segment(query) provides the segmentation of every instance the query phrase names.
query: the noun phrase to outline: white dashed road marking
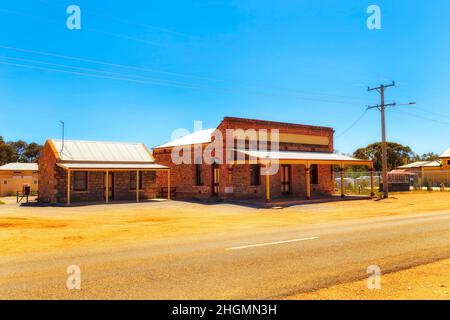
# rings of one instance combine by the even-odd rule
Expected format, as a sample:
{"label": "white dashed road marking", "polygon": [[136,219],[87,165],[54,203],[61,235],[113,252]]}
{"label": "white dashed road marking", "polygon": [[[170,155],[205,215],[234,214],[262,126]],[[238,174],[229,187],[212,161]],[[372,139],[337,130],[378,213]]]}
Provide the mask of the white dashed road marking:
{"label": "white dashed road marking", "polygon": [[295,239],[280,241],[266,243],[256,244],[241,246],[229,248],[225,249],[227,250],[236,250],[250,248],[265,246],[281,244],[295,242],[305,241],[317,239],[320,237],[310,237],[308,238]]}

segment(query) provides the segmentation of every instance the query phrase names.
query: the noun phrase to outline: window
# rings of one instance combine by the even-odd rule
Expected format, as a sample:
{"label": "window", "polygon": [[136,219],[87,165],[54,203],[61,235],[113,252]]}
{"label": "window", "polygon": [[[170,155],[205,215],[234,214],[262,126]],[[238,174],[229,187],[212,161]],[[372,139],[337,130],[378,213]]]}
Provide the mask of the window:
{"label": "window", "polygon": [[7,180],[4,180],[4,184],[7,185]]}
{"label": "window", "polygon": [[260,185],[260,165],[258,164],[254,164],[250,165],[250,171],[251,185],[256,186]]}
{"label": "window", "polygon": [[[137,172],[135,171],[130,171],[130,190],[136,190],[136,178]],[[142,171],[139,171],[139,190],[142,190],[142,186],[143,178]]]}
{"label": "window", "polygon": [[447,166],[450,166],[450,160],[447,160]]}
{"label": "window", "polygon": [[88,172],[86,171],[75,171],[77,172],[73,172],[73,190],[76,191],[87,191],[88,189]]}
{"label": "window", "polygon": [[203,185],[202,169],[202,165],[200,164],[196,164],[195,167],[196,181],[196,185],[199,186]]}
{"label": "window", "polygon": [[318,166],[316,165],[311,165],[310,168],[310,184],[318,184]]}
{"label": "window", "polygon": [[152,184],[156,182],[156,172],[154,171],[150,171],[149,173],[148,171],[148,175],[149,183],[151,183]]}

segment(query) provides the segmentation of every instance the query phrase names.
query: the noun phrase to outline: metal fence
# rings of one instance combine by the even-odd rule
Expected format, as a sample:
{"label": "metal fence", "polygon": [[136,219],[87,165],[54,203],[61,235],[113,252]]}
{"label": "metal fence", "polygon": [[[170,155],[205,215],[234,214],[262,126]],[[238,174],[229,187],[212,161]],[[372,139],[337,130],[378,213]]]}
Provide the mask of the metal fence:
{"label": "metal fence", "polygon": [[[450,171],[435,170],[437,171],[429,171],[414,173],[394,174],[390,173],[388,176],[389,190],[394,192],[405,191],[403,192],[414,191],[450,191]],[[370,195],[371,190],[370,183],[371,172],[344,172],[344,189],[346,194],[353,195]],[[382,172],[374,172],[374,193],[381,192],[383,187]],[[340,172],[334,172],[334,187],[336,195],[340,193],[341,183]]]}

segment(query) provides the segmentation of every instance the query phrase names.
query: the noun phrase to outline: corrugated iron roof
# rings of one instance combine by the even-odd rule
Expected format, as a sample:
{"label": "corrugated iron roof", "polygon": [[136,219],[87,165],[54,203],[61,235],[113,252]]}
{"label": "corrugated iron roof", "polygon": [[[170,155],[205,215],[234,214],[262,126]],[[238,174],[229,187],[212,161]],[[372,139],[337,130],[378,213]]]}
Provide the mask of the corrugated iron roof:
{"label": "corrugated iron roof", "polygon": [[95,141],[65,140],[63,145],[62,140],[51,139],[51,140],[62,161],[98,162],[137,162],[146,163],[155,162],[152,156],[148,151],[144,144],[140,143],[107,142]]}
{"label": "corrugated iron roof", "polygon": [[200,130],[169,142],[158,146],[153,149],[161,148],[165,148],[178,146],[191,145],[206,143],[208,143],[212,141],[212,136],[213,132],[217,129],[214,129],[216,128],[210,129]]}
{"label": "corrugated iron roof", "polygon": [[440,155],[440,158],[450,158],[450,148],[449,148]]}
{"label": "corrugated iron roof", "polygon": [[112,169],[121,170],[165,170],[170,168],[168,167],[154,163],[150,163],[146,164],[144,163],[140,164],[130,163],[100,163],[102,164],[96,163],[58,163],[57,165],[65,169],[70,169],[74,170],[81,169],[79,170],[97,169],[101,169],[105,170],[109,169],[114,170]]}
{"label": "corrugated iron roof", "polygon": [[288,151],[271,151],[249,150],[235,150],[238,152],[243,153],[251,157],[260,159],[275,160],[309,160],[332,161],[365,161],[370,162],[370,160],[363,160],[343,155],[336,154],[332,153],[312,152]]}
{"label": "corrugated iron roof", "polygon": [[38,164],[36,163],[9,163],[2,166],[0,166],[0,170],[3,171],[38,171]]}
{"label": "corrugated iron roof", "polygon": [[400,169],[408,169],[426,167],[437,167],[441,165],[439,161],[435,160],[431,161],[419,161],[415,162],[405,165],[398,167]]}

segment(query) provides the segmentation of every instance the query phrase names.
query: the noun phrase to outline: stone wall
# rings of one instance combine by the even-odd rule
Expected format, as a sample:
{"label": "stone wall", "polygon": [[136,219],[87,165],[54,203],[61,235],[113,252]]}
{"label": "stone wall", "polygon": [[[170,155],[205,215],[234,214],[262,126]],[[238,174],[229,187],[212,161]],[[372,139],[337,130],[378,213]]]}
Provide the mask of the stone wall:
{"label": "stone wall", "polygon": [[[280,150],[285,150],[313,152],[333,152],[333,128],[310,126],[247,119],[225,118],[217,128],[223,135],[224,157],[226,144],[226,129],[265,129],[269,130],[278,129],[280,133],[320,136],[328,137],[329,145],[319,145],[280,143]],[[186,164],[175,165],[172,161],[171,156],[172,148],[154,149],[154,156],[157,162],[171,168],[171,186],[176,187],[177,198],[211,198],[212,190],[212,166],[207,164],[202,164],[204,185],[196,186],[196,173],[195,164]],[[220,172],[219,193],[218,198],[226,199],[233,198],[265,198],[265,176],[261,175],[260,185],[252,187],[250,177],[250,165],[246,164],[233,165],[221,164],[219,168]],[[291,165],[291,196],[306,197],[306,174],[304,165]],[[327,165],[318,166],[319,183],[312,186],[312,195],[333,193],[333,182],[332,167]],[[271,192],[271,197],[282,197],[281,186],[281,174],[280,170],[270,178]],[[159,172],[157,181],[160,187],[167,186],[167,172]],[[190,158],[193,163],[193,149],[192,147]],[[207,144],[202,146],[203,151]]]}

